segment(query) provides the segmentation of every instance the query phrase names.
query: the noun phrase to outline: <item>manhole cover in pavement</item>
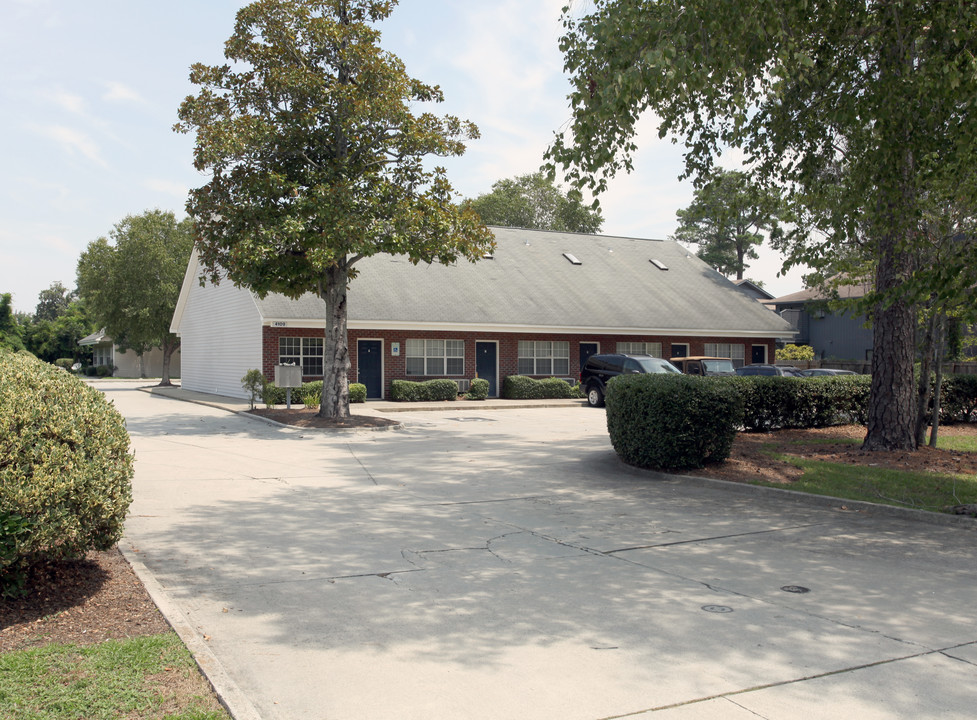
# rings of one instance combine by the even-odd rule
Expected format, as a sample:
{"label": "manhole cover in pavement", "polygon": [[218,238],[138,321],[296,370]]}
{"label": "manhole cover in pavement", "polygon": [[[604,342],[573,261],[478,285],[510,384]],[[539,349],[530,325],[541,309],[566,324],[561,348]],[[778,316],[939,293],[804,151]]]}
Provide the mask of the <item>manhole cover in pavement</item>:
{"label": "manhole cover in pavement", "polygon": [[490,422],[495,421],[488,418],[470,417],[458,417],[449,419],[460,422]]}
{"label": "manhole cover in pavement", "polygon": [[702,610],[707,612],[720,614],[725,613],[730,613],[734,611],[731,607],[719,605],[705,605],[701,607]]}
{"label": "manhole cover in pavement", "polygon": [[802,586],[792,585],[788,585],[780,588],[781,590],[786,592],[798,594],[802,594],[810,592],[810,589]]}

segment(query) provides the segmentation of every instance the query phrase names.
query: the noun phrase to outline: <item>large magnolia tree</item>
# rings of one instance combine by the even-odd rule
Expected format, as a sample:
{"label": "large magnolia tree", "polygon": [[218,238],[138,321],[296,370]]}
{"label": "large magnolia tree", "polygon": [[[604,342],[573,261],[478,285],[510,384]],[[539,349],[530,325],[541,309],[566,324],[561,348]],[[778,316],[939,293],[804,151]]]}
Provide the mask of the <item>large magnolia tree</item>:
{"label": "large magnolia tree", "polygon": [[412,105],[443,101],[440,89],[410,77],[399,58],[381,49],[375,23],[389,15],[396,3],[364,0],[259,0],[238,11],[234,32],[225,45],[226,66],[193,65],[190,78],[201,90],[180,105],[178,131],[196,132],[195,167],[211,175],[209,183],[191,192],[187,207],[197,222],[199,255],[212,281],[223,276],[262,295],[275,291],[293,298],[314,291],[326,304],[324,378],[320,415],[332,418],[348,417],[347,289],[360,259],[379,253],[404,254],[413,262],[451,263],[462,257],[475,262],[493,244],[492,236],[473,211],[459,209],[443,168],[427,169],[425,157],[462,155],[466,141],[478,137],[477,127],[456,117],[412,112]]}
{"label": "large magnolia tree", "polygon": [[579,17],[567,9],[561,46],[572,82],[573,120],[567,133],[557,136],[547,155],[552,163],[566,167],[566,180],[599,193],[616,172],[632,168],[636,122],[646,109],[660,117],[659,136],[672,135],[686,142],[686,175],[707,175],[716,154],[729,147],[742,148],[756,179],[785,188],[799,224],[787,263],[820,264],[839,251],[869,260],[874,276],[871,316],[873,324],[872,388],[865,449],[915,449],[913,380],[915,301],[939,290],[962,266],[918,267],[915,249],[924,237],[923,208],[948,203],[977,207],[977,62],[977,4],[966,0],[837,0],[833,2],[772,2],[768,0],[593,0],[591,13]]}

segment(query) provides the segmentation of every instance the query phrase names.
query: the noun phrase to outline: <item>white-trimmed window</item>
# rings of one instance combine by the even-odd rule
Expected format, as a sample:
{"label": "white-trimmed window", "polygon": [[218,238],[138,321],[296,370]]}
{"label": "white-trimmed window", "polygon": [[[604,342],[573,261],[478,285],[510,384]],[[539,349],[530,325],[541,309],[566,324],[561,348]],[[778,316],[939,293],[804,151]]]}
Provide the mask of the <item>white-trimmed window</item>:
{"label": "white-trimmed window", "polygon": [[100,366],[109,366],[113,365],[112,356],[112,346],[108,344],[104,344],[100,345],[95,345],[93,351],[93,357],[92,364],[97,367]]}
{"label": "white-trimmed window", "polygon": [[745,346],[741,344],[717,343],[704,343],[704,353],[706,356],[730,358],[734,367],[742,367],[745,363]]}
{"label": "white-trimmed window", "polygon": [[569,341],[518,341],[518,348],[517,373],[522,375],[569,376]]}
{"label": "white-trimmed window", "polygon": [[300,365],[304,376],[323,376],[324,338],[306,337],[302,338],[296,337],[279,337],[279,364],[289,364]]}
{"label": "white-trimmed window", "polygon": [[410,376],[460,376],[464,374],[464,340],[407,339],[405,344],[406,374]]}
{"label": "white-trimmed window", "polygon": [[616,346],[617,353],[626,354],[645,354],[660,358],[662,357],[662,344],[659,342],[618,342]]}

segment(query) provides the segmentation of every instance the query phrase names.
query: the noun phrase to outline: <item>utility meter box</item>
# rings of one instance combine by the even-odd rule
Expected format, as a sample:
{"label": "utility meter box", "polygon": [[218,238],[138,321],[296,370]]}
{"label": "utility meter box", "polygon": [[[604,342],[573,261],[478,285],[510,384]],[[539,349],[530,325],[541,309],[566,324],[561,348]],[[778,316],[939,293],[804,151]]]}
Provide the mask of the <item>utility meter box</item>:
{"label": "utility meter box", "polygon": [[299,365],[282,365],[280,364],[275,366],[275,383],[278,387],[287,388],[296,388],[302,386],[302,367]]}

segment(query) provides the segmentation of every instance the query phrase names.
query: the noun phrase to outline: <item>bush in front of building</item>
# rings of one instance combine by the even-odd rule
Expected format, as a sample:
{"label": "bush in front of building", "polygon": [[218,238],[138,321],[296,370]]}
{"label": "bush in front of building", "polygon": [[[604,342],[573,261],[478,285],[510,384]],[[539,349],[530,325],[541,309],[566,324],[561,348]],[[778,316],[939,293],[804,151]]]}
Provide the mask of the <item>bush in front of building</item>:
{"label": "bush in front of building", "polygon": [[392,380],[391,385],[391,397],[392,401],[405,402],[443,401],[456,399],[458,394],[458,385],[456,381],[448,379],[435,379],[419,382],[401,380]]}
{"label": "bush in front of building", "polygon": [[949,375],[944,377],[941,386],[941,418],[947,421],[972,422],[977,421],[977,375]]}
{"label": "bush in front of building", "polygon": [[743,397],[734,383],[722,382],[729,378],[705,378],[672,374],[634,374],[615,377],[608,384],[605,399],[608,429],[613,447],[622,461],[639,467],[662,470],[675,470],[701,467],[708,463],[723,462],[728,456],[743,416]]}
{"label": "bush in front of building", "polygon": [[133,463],[124,419],[100,392],[85,385],[81,380],[25,353],[0,352],[0,479],[0,595],[22,591],[26,570],[36,562],[82,557],[87,550],[109,550],[121,537],[125,516],[130,504]]}
{"label": "bush in front of building", "polygon": [[489,394],[490,386],[488,380],[481,378],[475,378],[471,380],[469,391],[466,396],[467,399],[472,400],[486,400]]}
{"label": "bush in front of building", "polygon": [[743,426],[746,431],[767,431],[781,429],[823,427],[840,423],[866,424],[871,380],[869,376],[845,376],[800,378],[783,376],[751,376],[723,379],[738,388],[744,400]]}
{"label": "bush in front of building", "polygon": [[815,357],[815,353],[813,347],[809,345],[801,345],[787,344],[782,348],[778,348],[775,353],[775,362],[806,361],[812,361]]}
{"label": "bush in front of building", "polygon": [[502,397],[508,399],[571,399],[580,397],[575,384],[571,384],[560,378],[552,377],[539,380],[525,376],[516,375],[504,377]]}
{"label": "bush in front of building", "polygon": [[365,403],[367,396],[367,387],[361,383],[351,383],[349,386],[349,399],[351,403]]}

